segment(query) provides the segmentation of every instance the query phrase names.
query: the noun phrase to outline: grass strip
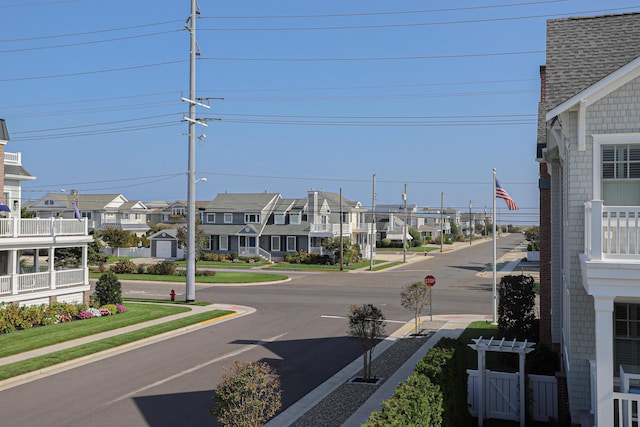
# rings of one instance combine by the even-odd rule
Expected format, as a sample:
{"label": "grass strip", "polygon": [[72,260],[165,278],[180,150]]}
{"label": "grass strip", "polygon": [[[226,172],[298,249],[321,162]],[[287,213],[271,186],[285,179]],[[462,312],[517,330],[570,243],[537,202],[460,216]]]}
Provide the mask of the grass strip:
{"label": "grass strip", "polygon": [[86,356],[150,337],[233,313],[233,311],[223,310],[213,310],[160,324],[86,344],[40,356],[23,361],[9,364],[0,367],[0,381],[13,377]]}
{"label": "grass strip", "polygon": [[144,304],[126,303],[127,312],[114,315],[75,321],[27,329],[0,335],[0,357],[5,357],[96,334],[184,312],[192,310],[185,306],[171,306],[155,304]]}
{"label": "grass strip", "polygon": [[[286,280],[289,276],[278,274],[243,272],[228,272],[216,271],[215,275],[207,276],[195,276],[196,283],[257,283]],[[117,274],[118,280],[134,280],[185,283],[186,277],[182,275],[164,275],[142,274]],[[89,277],[93,279],[99,279],[103,273],[90,273]]]}

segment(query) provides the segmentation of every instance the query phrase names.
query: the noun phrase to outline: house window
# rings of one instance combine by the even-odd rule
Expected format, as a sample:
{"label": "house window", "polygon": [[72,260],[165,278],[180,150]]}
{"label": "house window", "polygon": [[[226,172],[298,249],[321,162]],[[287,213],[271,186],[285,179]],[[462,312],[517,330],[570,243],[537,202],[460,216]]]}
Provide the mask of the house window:
{"label": "house window", "polygon": [[286,224],[285,223],[285,215],[283,214],[275,214],[274,219],[274,223],[280,225]]}
{"label": "house window", "polygon": [[300,213],[296,213],[294,214],[290,214],[290,224],[300,224],[301,222],[301,218]]}
{"label": "house window", "polygon": [[295,252],[296,250],[296,240],[295,236],[287,236],[286,240],[287,244],[287,251],[290,252]]}
{"label": "house window", "polygon": [[224,223],[227,224],[233,223],[233,214],[231,213],[224,213]]}
{"label": "house window", "polygon": [[244,215],[245,219],[245,223],[260,223],[260,214],[254,213],[247,213]]}
{"label": "house window", "polygon": [[225,236],[221,235],[220,237],[219,235],[219,250],[223,251],[227,251],[228,249],[228,236],[224,235]]}
{"label": "house window", "polygon": [[209,223],[215,223],[215,213],[207,213],[206,216],[206,222]]}
{"label": "house window", "polygon": [[612,206],[635,206],[640,205],[640,192],[638,188],[640,184],[640,144],[603,144],[601,147],[601,161],[602,197],[605,205]]}
{"label": "house window", "polygon": [[272,236],[271,239],[271,250],[274,251],[280,251],[280,236]]}
{"label": "house window", "polygon": [[614,349],[614,372],[618,372],[618,368],[620,364],[628,364],[637,365],[640,358],[640,304],[616,303],[614,305],[615,336]]}

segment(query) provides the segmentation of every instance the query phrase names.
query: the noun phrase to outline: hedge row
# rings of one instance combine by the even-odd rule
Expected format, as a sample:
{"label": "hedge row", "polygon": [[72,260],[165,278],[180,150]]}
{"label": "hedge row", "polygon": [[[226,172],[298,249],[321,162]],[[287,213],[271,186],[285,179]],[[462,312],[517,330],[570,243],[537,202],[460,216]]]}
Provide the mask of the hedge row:
{"label": "hedge row", "polygon": [[371,414],[364,427],[377,427],[396,426],[419,427],[461,426],[470,425],[472,419],[467,406],[467,380],[465,350],[465,345],[453,339],[443,337],[416,365],[414,372],[409,378],[396,389],[393,396],[382,403],[382,409]]}

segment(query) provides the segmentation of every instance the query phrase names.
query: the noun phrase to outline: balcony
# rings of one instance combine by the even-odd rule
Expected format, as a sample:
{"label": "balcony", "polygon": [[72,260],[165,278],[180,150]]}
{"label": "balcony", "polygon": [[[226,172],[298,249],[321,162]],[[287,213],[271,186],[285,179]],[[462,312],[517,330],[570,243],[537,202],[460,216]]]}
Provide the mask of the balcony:
{"label": "balcony", "polygon": [[43,272],[20,274],[0,276],[0,295],[18,295],[29,294],[63,288],[67,288],[75,286],[85,286],[85,272],[83,268],[78,269],[58,270]]}
{"label": "balcony", "polygon": [[[311,224],[310,231],[310,235],[313,237],[335,237],[340,236],[340,224]],[[351,224],[342,224],[342,234],[345,236],[349,236],[351,233]]]}
{"label": "balcony", "polygon": [[623,260],[640,261],[640,207],[634,206],[604,206],[602,201],[592,201],[585,203],[585,242],[584,252],[588,259],[595,261],[606,260],[619,261]]}
{"label": "balcony", "polygon": [[80,221],[76,219],[62,219],[52,218],[44,219],[22,218],[2,218],[0,221],[0,238],[40,237],[71,236],[80,236],[87,235],[87,224],[86,220]]}

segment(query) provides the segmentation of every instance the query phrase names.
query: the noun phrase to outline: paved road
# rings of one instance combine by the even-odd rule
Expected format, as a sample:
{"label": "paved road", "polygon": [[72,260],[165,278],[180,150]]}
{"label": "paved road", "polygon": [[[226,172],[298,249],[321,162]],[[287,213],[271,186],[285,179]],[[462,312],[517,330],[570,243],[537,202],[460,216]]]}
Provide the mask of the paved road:
{"label": "paved road", "polygon": [[[254,314],[216,325],[2,391],[0,410],[3,426],[110,426],[115,423],[130,426],[186,426],[217,425],[208,412],[216,381],[226,367],[235,360],[264,360],[276,368],[282,379],[284,407],[288,407],[360,355],[358,345],[346,337],[346,320],[338,318],[345,315],[350,304],[372,303],[380,307],[390,321],[386,331],[392,332],[411,319],[411,314],[400,307],[399,293],[402,286],[430,274],[436,277],[433,314],[491,314],[492,280],[477,274],[491,262],[491,242],[485,242],[457,251],[416,259],[400,268],[376,273],[294,273],[291,281],[273,285],[231,287],[197,285],[197,300],[252,306],[257,310]],[[125,294],[131,296],[156,295],[167,296],[174,284],[126,284]],[[498,257],[522,242],[522,235],[511,235],[498,240]]]}

